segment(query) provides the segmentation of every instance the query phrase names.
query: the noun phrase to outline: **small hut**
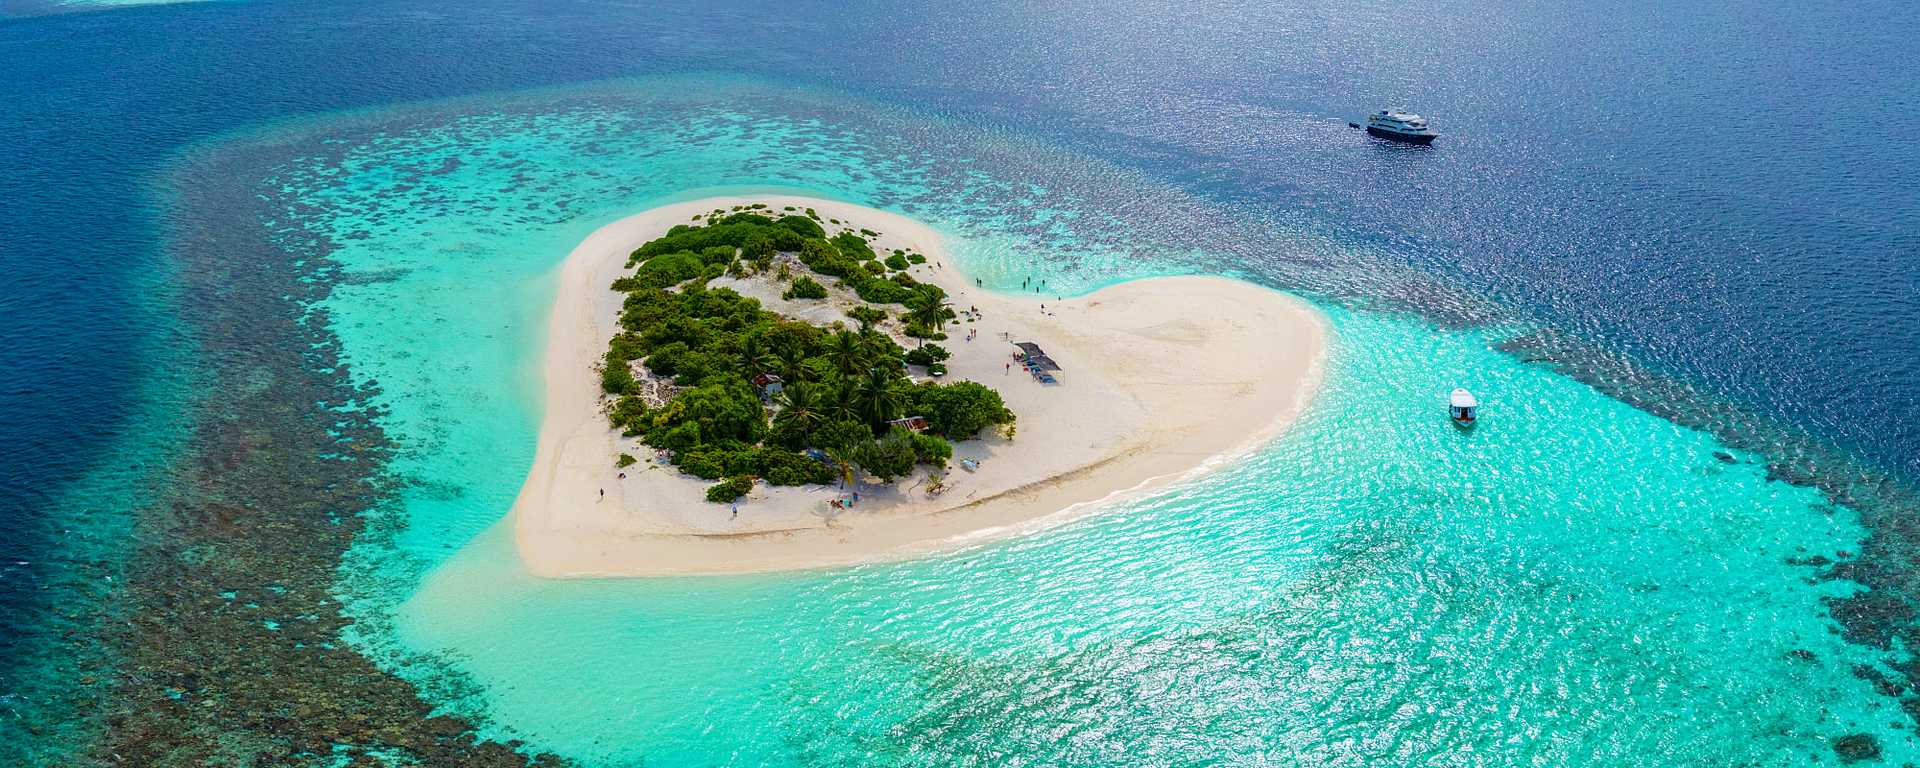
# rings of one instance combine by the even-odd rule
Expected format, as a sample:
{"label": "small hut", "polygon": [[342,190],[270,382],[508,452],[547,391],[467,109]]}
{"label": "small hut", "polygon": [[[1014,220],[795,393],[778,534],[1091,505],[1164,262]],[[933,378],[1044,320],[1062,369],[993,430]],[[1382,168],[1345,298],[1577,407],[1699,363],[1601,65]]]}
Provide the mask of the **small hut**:
{"label": "small hut", "polygon": [[751,382],[759,391],[762,398],[769,400],[779,394],[783,388],[783,381],[777,374],[763,372],[753,377]]}
{"label": "small hut", "polygon": [[905,428],[914,432],[922,432],[929,428],[929,422],[924,416],[909,416],[903,418],[891,420],[887,422],[890,427],[896,426]]}

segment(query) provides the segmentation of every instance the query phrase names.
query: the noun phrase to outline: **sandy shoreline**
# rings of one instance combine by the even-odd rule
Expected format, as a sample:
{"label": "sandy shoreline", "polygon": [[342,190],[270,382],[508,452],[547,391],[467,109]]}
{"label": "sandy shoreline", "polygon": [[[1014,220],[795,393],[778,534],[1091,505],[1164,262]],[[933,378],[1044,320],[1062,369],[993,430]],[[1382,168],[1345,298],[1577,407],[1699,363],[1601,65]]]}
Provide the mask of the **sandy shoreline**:
{"label": "sandy shoreline", "polygon": [[[1327,333],[1317,311],[1282,293],[1224,278],[1176,277],[1131,282],[1067,300],[986,292],[953,268],[936,232],[907,218],[859,206],[811,198],[768,196],[712,198],[664,206],[610,224],[586,238],[563,263],[543,361],[546,402],[535,462],[509,517],[518,551],[531,573],[548,577],[637,576],[757,572],[848,565],[930,552],[1065,522],[1118,495],[1157,487],[1273,438],[1295,418],[1317,389]],[[930,499],[908,479],[895,489],[865,488],[853,510],[832,511],[835,489],[757,487],[732,517],[729,507],[700,500],[707,481],[682,476],[674,468],[643,461],[617,480],[614,458],[623,451],[646,459],[653,451],[613,432],[604,418],[595,365],[613,334],[621,296],[609,288],[633,248],[698,214],[753,202],[815,209],[823,217],[882,232],[875,250],[910,249],[930,257],[913,275],[946,288],[956,308],[979,307],[983,320],[949,327],[949,380],[974,379],[1000,390],[1020,421],[1013,441],[995,437],[958,444],[946,494]],[[1064,368],[1059,386],[1043,386],[1004,366],[1012,350],[1000,333],[1042,344]],[[749,283],[734,286],[775,310],[818,322],[837,314],[831,302],[792,306]],[[961,471],[960,458],[978,459],[978,472]]]}

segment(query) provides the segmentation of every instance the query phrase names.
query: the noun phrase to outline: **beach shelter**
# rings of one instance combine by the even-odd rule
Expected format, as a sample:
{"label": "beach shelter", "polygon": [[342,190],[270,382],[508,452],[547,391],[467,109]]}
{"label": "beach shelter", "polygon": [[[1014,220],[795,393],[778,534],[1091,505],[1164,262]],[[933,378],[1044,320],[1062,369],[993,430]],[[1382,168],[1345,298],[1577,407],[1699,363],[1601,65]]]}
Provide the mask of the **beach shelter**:
{"label": "beach shelter", "polygon": [[1061,371],[1062,369],[1038,344],[1031,342],[1015,342],[1014,346],[1020,349],[1023,355],[1021,359],[1031,368],[1041,371]]}

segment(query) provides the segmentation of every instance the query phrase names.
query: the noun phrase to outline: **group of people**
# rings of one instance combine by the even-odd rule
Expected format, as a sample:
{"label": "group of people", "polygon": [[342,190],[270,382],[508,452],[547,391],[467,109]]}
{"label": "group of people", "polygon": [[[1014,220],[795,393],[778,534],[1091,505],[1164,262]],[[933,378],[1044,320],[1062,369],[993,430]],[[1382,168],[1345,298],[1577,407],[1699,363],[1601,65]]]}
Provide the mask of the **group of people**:
{"label": "group of people", "polygon": [[860,497],[857,491],[851,493],[850,498],[838,498],[831,500],[830,505],[834,510],[844,510],[852,507],[858,502]]}
{"label": "group of people", "polygon": [[[961,315],[969,322],[977,322],[984,318],[977,306],[970,306],[966,309],[961,311]],[[969,328],[963,340],[969,342],[977,337],[977,328]]]}

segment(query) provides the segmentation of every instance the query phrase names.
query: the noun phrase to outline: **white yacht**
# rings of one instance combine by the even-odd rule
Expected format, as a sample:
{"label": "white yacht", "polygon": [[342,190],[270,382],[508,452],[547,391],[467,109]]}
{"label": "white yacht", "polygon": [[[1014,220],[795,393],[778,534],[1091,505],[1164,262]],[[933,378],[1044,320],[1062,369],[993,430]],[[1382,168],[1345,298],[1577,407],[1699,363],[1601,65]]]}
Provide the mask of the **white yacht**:
{"label": "white yacht", "polygon": [[1371,135],[1381,138],[1418,144],[1430,144],[1438,135],[1421,116],[1403,111],[1382,110],[1369,115],[1365,130]]}
{"label": "white yacht", "polygon": [[1477,420],[1477,400],[1469,391],[1463,388],[1455,388],[1449,396],[1449,416],[1455,425],[1462,428],[1472,428]]}

